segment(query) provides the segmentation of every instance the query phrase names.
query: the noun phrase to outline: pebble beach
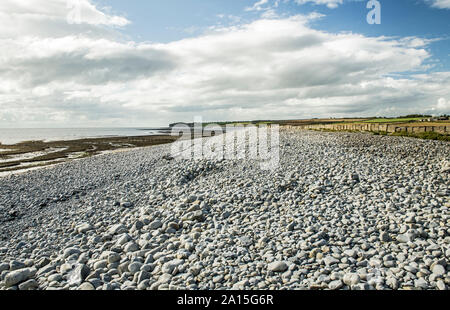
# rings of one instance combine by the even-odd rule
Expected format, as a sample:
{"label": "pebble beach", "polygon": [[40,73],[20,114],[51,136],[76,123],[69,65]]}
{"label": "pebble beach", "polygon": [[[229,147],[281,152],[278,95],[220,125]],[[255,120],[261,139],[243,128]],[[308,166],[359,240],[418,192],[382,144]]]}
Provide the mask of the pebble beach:
{"label": "pebble beach", "polygon": [[333,133],[282,129],[280,133],[280,166],[273,170],[263,170],[253,160],[179,160],[170,157],[171,145],[154,146],[97,156],[0,178],[0,290],[173,290],[288,289],[375,290],[404,289],[447,290],[450,285],[450,181],[450,146],[448,142],[358,133]]}

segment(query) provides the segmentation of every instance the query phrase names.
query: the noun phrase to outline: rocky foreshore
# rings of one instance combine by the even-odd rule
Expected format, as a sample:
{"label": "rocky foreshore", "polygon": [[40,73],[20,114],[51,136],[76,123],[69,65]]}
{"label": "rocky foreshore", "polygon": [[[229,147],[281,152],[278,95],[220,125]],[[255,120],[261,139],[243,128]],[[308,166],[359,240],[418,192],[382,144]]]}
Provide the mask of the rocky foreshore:
{"label": "rocky foreshore", "polygon": [[200,289],[418,289],[445,290],[450,286],[450,202],[449,174],[450,144],[443,142],[355,133],[327,133],[283,130],[280,135],[280,167],[272,171],[261,170],[259,165],[249,160],[175,160],[170,155],[170,144],[93,157],[27,173],[0,178],[0,289],[16,290],[43,289],[115,290]]}

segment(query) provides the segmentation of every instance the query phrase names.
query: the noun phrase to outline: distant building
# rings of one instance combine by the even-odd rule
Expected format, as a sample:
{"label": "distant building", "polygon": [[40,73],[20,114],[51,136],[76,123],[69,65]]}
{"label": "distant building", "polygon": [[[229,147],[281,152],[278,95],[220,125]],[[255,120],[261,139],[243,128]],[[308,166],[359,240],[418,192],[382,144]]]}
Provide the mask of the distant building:
{"label": "distant building", "polygon": [[443,115],[445,116],[434,117],[426,119],[423,119],[420,121],[425,122],[425,121],[428,122],[441,121],[445,121],[450,120],[450,117],[447,115]]}

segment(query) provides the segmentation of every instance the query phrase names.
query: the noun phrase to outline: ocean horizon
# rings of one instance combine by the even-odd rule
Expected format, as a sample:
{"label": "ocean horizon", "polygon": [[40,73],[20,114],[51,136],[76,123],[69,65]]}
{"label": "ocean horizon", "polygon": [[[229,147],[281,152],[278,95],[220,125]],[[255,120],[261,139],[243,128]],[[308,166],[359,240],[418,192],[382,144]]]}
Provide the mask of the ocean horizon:
{"label": "ocean horizon", "polygon": [[43,141],[45,142],[63,140],[74,140],[86,138],[120,137],[135,136],[157,135],[162,134],[167,134],[167,128],[122,128],[117,128],[0,128],[0,144],[7,145],[15,144],[26,141]]}

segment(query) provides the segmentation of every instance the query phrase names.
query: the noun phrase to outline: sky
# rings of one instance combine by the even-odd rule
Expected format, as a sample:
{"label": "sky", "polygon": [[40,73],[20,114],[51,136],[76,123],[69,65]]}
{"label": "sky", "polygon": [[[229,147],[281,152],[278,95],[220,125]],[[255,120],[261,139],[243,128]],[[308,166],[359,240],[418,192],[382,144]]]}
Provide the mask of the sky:
{"label": "sky", "polygon": [[0,128],[107,127],[138,127],[161,126],[180,121],[193,121],[196,116],[208,121],[291,119],[322,117],[396,116],[417,113],[438,115],[450,112],[450,0],[380,0],[380,24],[368,24],[367,16],[374,6],[366,7],[373,1],[359,0],[113,0],[1,0],[0,8]]}

